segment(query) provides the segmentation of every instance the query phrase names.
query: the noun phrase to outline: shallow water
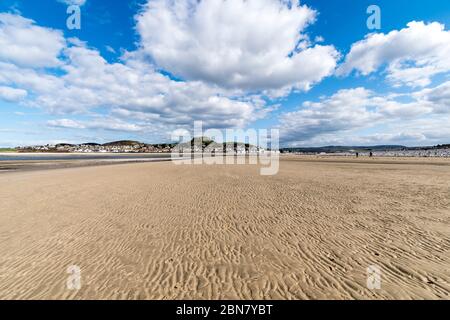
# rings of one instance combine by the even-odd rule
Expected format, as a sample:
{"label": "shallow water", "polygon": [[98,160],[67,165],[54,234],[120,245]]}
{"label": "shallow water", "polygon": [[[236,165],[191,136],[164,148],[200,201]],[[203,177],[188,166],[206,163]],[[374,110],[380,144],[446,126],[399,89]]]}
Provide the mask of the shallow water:
{"label": "shallow water", "polygon": [[97,153],[95,154],[63,154],[59,155],[51,154],[12,154],[10,155],[0,154],[0,161],[46,161],[69,160],[115,160],[148,159],[167,159],[171,158],[171,153],[159,154],[101,154]]}

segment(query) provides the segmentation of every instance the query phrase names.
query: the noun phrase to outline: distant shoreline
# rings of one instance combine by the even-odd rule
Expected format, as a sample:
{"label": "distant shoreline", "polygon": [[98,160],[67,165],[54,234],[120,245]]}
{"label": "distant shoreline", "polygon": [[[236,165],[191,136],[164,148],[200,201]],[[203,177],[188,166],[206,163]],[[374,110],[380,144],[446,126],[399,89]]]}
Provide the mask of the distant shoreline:
{"label": "distant shoreline", "polygon": [[170,153],[160,153],[156,152],[142,153],[135,153],[129,152],[129,153],[99,152],[89,152],[91,153],[83,152],[26,152],[12,151],[10,152],[0,152],[0,156],[42,156],[46,155],[51,156],[63,156],[67,155],[68,156],[72,155],[89,156],[99,156],[103,155],[108,156],[121,156],[125,155],[129,156],[148,155],[170,155]]}
{"label": "distant shoreline", "polygon": [[[144,163],[149,162],[165,162],[182,160],[182,158],[173,159],[169,156],[151,158],[145,157],[145,154],[138,156],[120,157],[114,157],[118,154],[109,154],[113,157],[99,159],[93,158],[88,155],[82,154],[80,158],[76,159],[59,159],[57,160],[51,159],[51,154],[46,153],[50,159],[43,159],[39,157],[43,154],[35,153],[31,153],[29,156],[37,159],[19,160],[13,159],[17,156],[13,156],[8,160],[0,160],[0,174],[19,172],[61,169],[91,167],[100,166]],[[442,166],[450,166],[450,158],[436,157],[371,157],[373,158],[363,156],[358,158],[353,156],[331,155],[308,155],[280,154],[280,160],[288,162],[321,163],[327,163],[332,164],[334,163],[362,165],[368,164],[379,165],[419,165]],[[0,153],[0,159],[6,154]],[[60,154],[52,154],[62,158]],[[67,156],[74,155],[69,153]]]}

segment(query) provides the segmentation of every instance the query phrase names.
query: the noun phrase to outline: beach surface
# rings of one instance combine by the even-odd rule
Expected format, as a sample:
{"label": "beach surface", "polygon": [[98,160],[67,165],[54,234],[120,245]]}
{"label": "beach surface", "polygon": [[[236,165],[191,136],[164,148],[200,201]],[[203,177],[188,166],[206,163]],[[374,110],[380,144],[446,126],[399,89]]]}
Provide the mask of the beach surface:
{"label": "beach surface", "polygon": [[[272,176],[261,176],[258,165],[176,165],[170,162],[141,163],[19,172],[4,172],[0,174],[0,299],[450,299],[450,161],[445,159],[361,159],[298,157],[281,158],[279,174]],[[380,269],[380,289],[369,289],[367,285],[367,269],[371,265]],[[73,275],[71,265],[80,268],[80,290],[71,290],[67,285]]]}
{"label": "beach surface", "polygon": [[80,167],[106,165],[139,162],[146,162],[167,161],[171,161],[171,154],[163,153],[22,153],[14,152],[4,153],[0,152],[0,174],[4,172],[41,170]]}

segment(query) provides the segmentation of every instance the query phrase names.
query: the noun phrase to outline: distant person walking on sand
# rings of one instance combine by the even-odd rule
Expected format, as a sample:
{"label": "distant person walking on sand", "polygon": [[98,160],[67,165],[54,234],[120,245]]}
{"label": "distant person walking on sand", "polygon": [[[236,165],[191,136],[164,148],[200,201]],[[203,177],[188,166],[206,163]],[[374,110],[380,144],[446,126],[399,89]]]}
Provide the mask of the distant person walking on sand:
{"label": "distant person walking on sand", "polygon": [[360,157],[359,156],[359,154],[360,153],[356,152],[356,158]]}
{"label": "distant person walking on sand", "polygon": [[373,152],[370,152],[369,157],[373,157]]}

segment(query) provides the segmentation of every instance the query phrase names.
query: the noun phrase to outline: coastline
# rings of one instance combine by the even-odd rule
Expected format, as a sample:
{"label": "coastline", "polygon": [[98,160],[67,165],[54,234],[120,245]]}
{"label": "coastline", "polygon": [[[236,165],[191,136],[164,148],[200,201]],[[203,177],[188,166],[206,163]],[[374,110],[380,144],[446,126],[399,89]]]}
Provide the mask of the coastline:
{"label": "coastline", "polygon": [[[163,153],[144,153],[140,154],[120,153],[49,153],[14,153],[11,160],[0,160],[0,170],[0,174],[14,172],[59,169],[124,164],[131,163],[154,162],[165,162],[176,161],[171,158],[171,154]],[[337,164],[354,164],[401,165],[425,165],[450,166],[450,158],[444,158],[404,157],[362,157],[356,158],[351,156],[333,155],[303,155],[281,154],[280,159],[288,161]],[[24,156],[31,158],[28,160],[17,160],[13,158],[19,158]],[[12,156],[8,153],[0,153],[0,156]],[[68,159],[62,159],[54,160],[50,158],[55,157]],[[33,160],[32,158],[39,158],[39,160]],[[80,157],[77,159],[71,159],[74,157]],[[99,160],[95,158],[101,157]],[[109,159],[103,157],[110,157]],[[176,160],[183,160],[181,158]]]}
{"label": "coastline", "polygon": [[68,156],[66,157],[75,156],[84,156],[88,157],[103,156],[137,156],[142,155],[140,156],[151,155],[166,155],[171,153],[127,153],[99,152],[95,153],[95,152],[90,153],[84,152],[19,152],[0,152],[0,156],[33,156],[37,157],[44,156],[62,156],[60,157]]}

